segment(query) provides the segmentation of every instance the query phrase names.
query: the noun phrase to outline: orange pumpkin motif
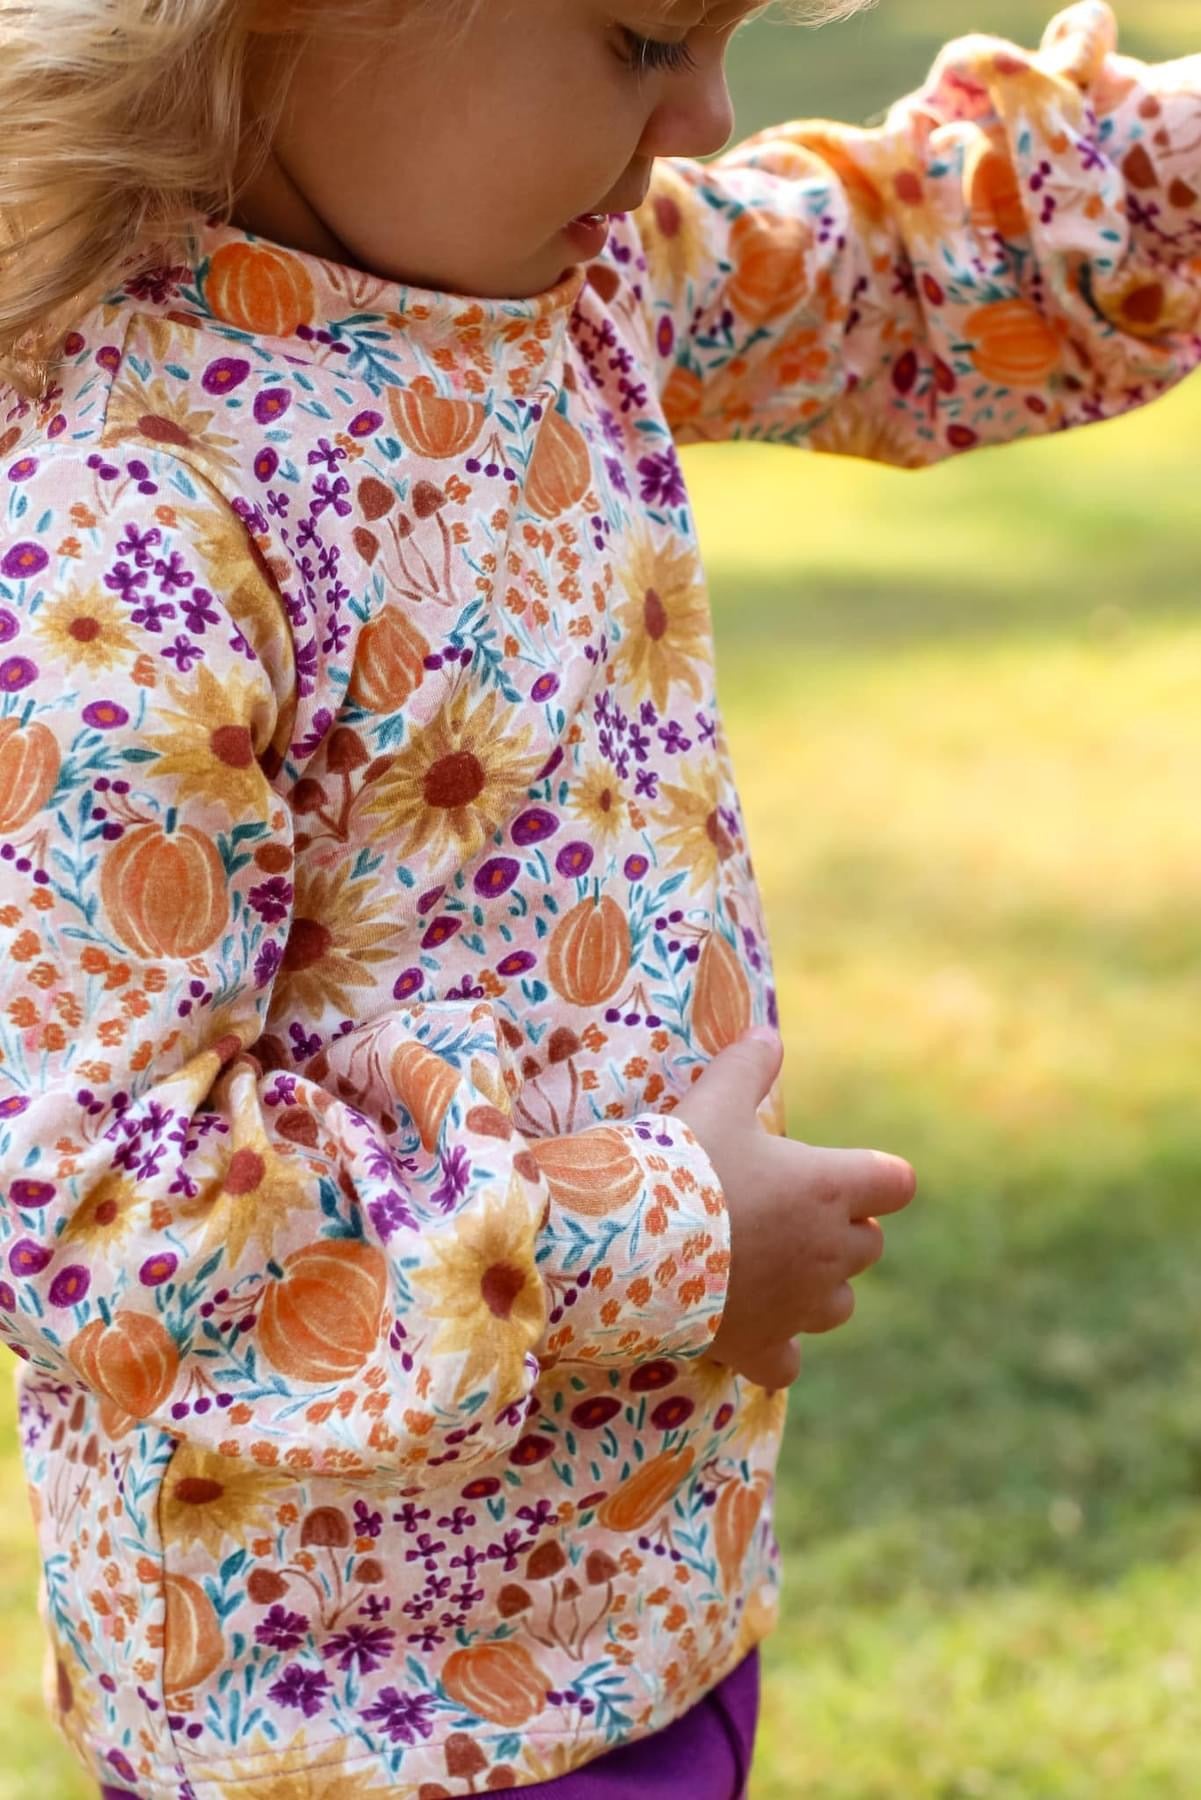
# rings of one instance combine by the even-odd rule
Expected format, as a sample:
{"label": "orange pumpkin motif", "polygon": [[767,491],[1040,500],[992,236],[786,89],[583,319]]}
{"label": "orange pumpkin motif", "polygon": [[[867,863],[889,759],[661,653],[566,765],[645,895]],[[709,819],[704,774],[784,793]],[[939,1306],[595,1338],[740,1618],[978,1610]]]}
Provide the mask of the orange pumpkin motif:
{"label": "orange pumpkin motif", "polygon": [[425,1151],[432,1151],[436,1146],[446,1114],[460,1079],[457,1070],[442,1057],[418,1042],[411,1041],[401,1045],[392,1056],[390,1069],[394,1092],[413,1118]]}
{"label": "orange pumpkin motif", "polygon": [[524,497],[531,510],[540,517],[551,520],[578,504],[588,490],[592,473],[587,444],[578,428],[553,407],[543,418],[529,466]]}
{"label": "orange pumpkin motif", "polygon": [[565,1210],[600,1218],[628,1204],[640,1190],[642,1179],[640,1167],[620,1133],[609,1127],[600,1127],[577,1134],[531,1141],[530,1149],[550,1189],[552,1199]]}
{"label": "orange pumpkin motif", "polygon": [[46,726],[35,720],[23,728],[14,717],[0,719],[0,835],[10,834],[21,828],[49,799],[57,783],[61,762],[57,740]]}
{"label": "orange pumpkin motif", "polygon": [[606,1529],[625,1534],[639,1530],[655,1516],[688,1477],[695,1459],[695,1452],[690,1444],[662,1452],[637,1468],[629,1478],[602,1502],[597,1512],[597,1521]]}
{"label": "orange pumpkin motif", "polygon": [[733,1043],[749,1029],[751,1021],[751,997],[746,975],[733,950],[721,932],[715,929],[706,941],[698,963],[692,1017],[694,1033],[701,1047],[713,1057]]}
{"label": "orange pumpkin motif", "polygon": [[465,454],[478,437],[486,418],[485,408],[480,402],[439,395],[430,376],[422,375],[405,388],[392,386],[387,389],[388,405],[398,434],[406,446],[421,456],[432,459],[445,459]]}
{"label": "orange pumpkin motif", "polygon": [[586,898],[564,915],[552,935],[548,959],[548,978],[560,997],[576,1005],[591,1007],[606,1002],[624,983],[631,963],[631,941],[626,917],[611,895],[595,900]]}
{"label": "orange pumpkin motif", "polygon": [[101,901],[117,938],[137,955],[157,959],[185,959],[200,954],[219,938],[229,919],[228,884],[221,858],[211,838],[194,826],[184,825],[169,836],[159,825],[148,823],[130,828],[108,853],[100,870]]}
{"label": "orange pumpkin motif", "polygon": [[694,420],[700,413],[704,390],[704,385],[700,375],[678,364],[673,367],[665,385],[662,396],[662,406],[667,419],[673,426]]}
{"label": "orange pumpkin motif", "polygon": [[1058,365],[1061,357],[1060,339],[1036,308],[1023,300],[1009,300],[991,304],[973,311],[964,321],[963,334],[974,343],[970,361],[981,375],[1000,386],[1023,388],[1041,386]]}
{"label": "orange pumpkin motif", "polygon": [[430,645],[402,607],[389,605],[363,628],[358,641],[353,672],[348,691],[350,700],[374,714],[390,713],[403,706],[425,679],[424,659],[430,652]]}
{"label": "orange pumpkin motif", "polygon": [[730,254],[735,264],[726,289],[728,300],[750,324],[758,325],[788,313],[799,303],[811,280],[807,251],[811,240],[808,226],[798,218],[783,217],[758,209],[747,209],[734,223],[730,232]]}
{"label": "orange pumpkin motif", "polygon": [[378,1343],[387,1286],[387,1266],[383,1254],[373,1246],[357,1240],[328,1239],[302,1247],[285,1259],[283,1277],[269,1285],[264,1294],[256,1335],[261,1354],[285,1376],[306,1382],[327,1383],[347,1379],[362,1367]]}
{"label": "orange pumpkin motif", "polygon": [[968,176],[968,191],[972,223],[976,230],[985,234],[996,232],[1009,241],[1026,235],[1029,227],[1015,170],[1009,159],[994,148],[986,148],[976,161]]}
{"label": "orange pumpkin motif", "polygon": [[315,307],[315,296],[309,273],[302,262],[277,245],[238,243],[225,244],[213,254],[204,283],[205,295],[213,314],[245,331],[283,338],[294,333],[298,325],[310,323]]}
{"label": "orange pumpkin motif", "polygon": [[455,1651],[447,1660],[441,1672],[443,1685],[452,1697],[479,1717],[512,1730],[521,1727],[545,1707],[550,1682],[526,1649],[514,1640],[502,1640]]}
{"label": "orange pumpkin motif", "polygon": [[732,1479],[722,1488],[714,1512],[713,1524],[716,1552],[724,1590],[731,1595],[735,1592],[744,1559],[749,1548],[771,1486],[770,1476],[759,1470],[749,1485]]}
{"label": "orange pumpkin motif", "polygon": [[166,1695],[173,1696],[196,1686],[214,1672],[223,1661],[224,1649],[220,1627],[214,1607],[203,1589],[192,1578],[168,1573],[163,1580],[165,1603],[163,1682]]}
{"label": "orange pumpkin motif", "polygon": [[94,1319],[78,1333],[68,1347],[68,1357],[86,1384],[108,1399],[121,1411],[135,1419],[150,1417],[173,1389],[179,1370],[179,1351],[174,1339],[157,1317],[133,1310],[118,1310],[107,1327],[102,1319]]}

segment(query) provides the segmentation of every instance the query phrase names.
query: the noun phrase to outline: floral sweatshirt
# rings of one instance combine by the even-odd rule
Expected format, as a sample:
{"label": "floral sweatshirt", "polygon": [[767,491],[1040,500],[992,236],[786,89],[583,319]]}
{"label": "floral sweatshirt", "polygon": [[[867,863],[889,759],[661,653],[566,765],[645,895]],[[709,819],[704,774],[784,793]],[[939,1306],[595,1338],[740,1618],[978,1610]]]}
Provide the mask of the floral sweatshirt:
{"label": "floral sweatshirt", "polygon": [[107,1794],[179,1800],[424,1800],[546,1781],[680,1715],[771,1629],[778,1587],[770,1492],[784,1405],[708,1359],[729,1272],[726,1204],[710,1163],[672,1109],[709,1058],[776,1010],[762,915],[715,697],[710,611],[677,445],[744,436],[920,466],[973,447],[1099,420],[1152,398],[1201,360],[1201,56],[1152,68],[1116,54],[1110,10],[1087,0],[1054,22],[1038,55],[980,36],[957,41],[879,130],[790,121],[708,163],[662,160],[644,207],[615,221],[605,253],[530,300],[431,293],[280,247],[213,219],[78,320],[56,385],[40,404],[0,394],[0,1151],[0,1332],[20,1359],[22,1446],[43,1559],[50,1704]]}

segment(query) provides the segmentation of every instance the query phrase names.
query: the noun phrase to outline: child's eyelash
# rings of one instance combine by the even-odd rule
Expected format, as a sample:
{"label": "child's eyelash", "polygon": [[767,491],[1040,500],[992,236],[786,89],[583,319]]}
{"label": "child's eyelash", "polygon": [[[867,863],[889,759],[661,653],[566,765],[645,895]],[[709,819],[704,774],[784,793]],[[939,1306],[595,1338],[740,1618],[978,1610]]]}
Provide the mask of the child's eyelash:
{"label": "child's eyelash", "polygon": [[673,73],[693,69],[697,66],[686,42],[668,43],[644,38],[630,30],[623,28],[623,35],[632,53],[629,64],[638,74],[653,70],[666,70]]}

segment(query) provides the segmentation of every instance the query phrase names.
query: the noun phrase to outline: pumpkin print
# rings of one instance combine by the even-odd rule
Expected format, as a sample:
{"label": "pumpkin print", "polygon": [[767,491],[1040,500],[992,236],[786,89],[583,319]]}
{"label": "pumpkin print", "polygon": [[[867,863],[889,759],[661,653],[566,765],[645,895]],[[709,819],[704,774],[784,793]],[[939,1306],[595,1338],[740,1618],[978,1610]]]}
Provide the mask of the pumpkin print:
{"label": "pumpkin print", "polygon": [[694,1464],[696,1452],[691,1444],[661,1452],[638,1467],[598,1508],[597,1520],[605,1529],[622,1533],[639,1531],[664,1510],[688,1476]]}
{"label": "pumpkin print", "polygon": [[411,1115],[417,1126],[423,1147],[431,1151],[437,1143],[446,1114],[459,1082],[458,1071],[444,1059],[415,1041],[403,1045],[393,1054],[390,1067],[395,1093]]}
{"label": "pumpkin print", "polygon": [[637,1195],[642,1183],[642,1172],[625,1139],[616,1130],[601,1127],[583,1133],[532,1141],[530,1149],[549,1187],[552,1201],[569,1211],[600,1218],[627,1205]]}
{"label": "pumpkin print", "polygon": [[749,1483],[737,1478],[729,1480],[721,1490],[714,1511],[714,1539],[724,1592],[729,1595],[736,1593],[743,1563],[770,1490],[770,1480],[763,1471],[757,1471]]}
{"label": "pumpkin print", "polygon": [[751,1026],[751,995],[746,975],[731,946],[721,931],[714,929],[706,940],[697,968],[693,1021],[698,1043],[714,1057],[742,1036]]}
{"label": "pumpkin print", "polygon": [[[778,1575],[770,1493],[787,1398],[737,1379],[709,1355],[728,1283],[728,1227],[711,1165],[677,1110],[694,1072],[774,1008],[770,951],[717,704],[712,621],[679,445],[732,438],[829,448],[909,468],[1117,414],[1195,368],[1201,297],[1201,99],[1195,57],[1156,70],[1109,55],[1113,21],[1097,4],[1066,13],[1052,51],[1022,58],[987,36],[958,40],[922,91],[875,130],[789,120],[706,162],[660,157],[638,213],[615,216],[602,254],[529,298],[437,293],[263,240],[215,217],[72,321],[44,408],[0,393],[0,972],[0,1118],[8,1177],[0,1213],[0,1336],[21,1358],[21,1444],[61,1663],[59,1715],[100,1789],[287,1800],[439,1794],[553,1779],[684,1713],[773,1626]],[[778,1089],[759,1116],[779,1129]]]}
{"label": "pumpkin print", "polygon": [[315,302],[313,283],[303,260],[274,244],[235,242],[223,244],[211,258],[205,283],[205,294],[215,316],[245,331],[275,337],[288,337],[313,317]]}
{"label": "pumpkin print", "polygon": [[437,461],[465,455],[479,436],[485,419],[485,410],[478,402],[438,395],[429,376],[420,376],[407,387],[388,387],[387,394],[390,411],[398,434],[405,445],[417,455]]}
{"label": "pumpkin print", "polygon": [[402,707],[426,677],[424,663],[430,652],[430,645],[403,608],[389,605],[363,628],[348,693],[354,703],[375,714],[389,714]]}
{"label": "pumpkin print", "polygon": [[48,802],[57,782],[61,760],[57,741],[48,728],[36,720],[23,728],[14,717],[0,719],[0,836],[16,832]]}
{"label": "pumpkin print", "polygon": [[205,1681],[221,1663],[224,1651],[221,1629],[212,1602],[196,1581],[183,1575],[168,1574],[162,1579],[165,1604],[163,1686],[168,1697],[179,1695]]}
{"label": "pumpkin print", "polygon": [[170,835],[155,824],[142,824],[128,831],[105,856],[100,871],[100,896],[114,933],[132,952],[146,957],[170,959],[192,957],[209,948],[225,929],[229,916],[228,888],[222,861],[210,836],[188,823]]}
{"label": "pumpkin print", "polygon": [[548,976],[557,995],[576,1005],[590,1007],[600,1005],[616,994],[628,975],[631,958],[631,943],[628,922],[616,901],[607,894],[598,900],[584,899],[562,918],[552,934],[548,962]]}
{"label": "pumpkin print", "polygon": [[320,1384],[343,1380],[356,1373],[377,1347],[387,1286],[387,1267],[381,1252],[372,1245],[355,1240],[329,1239],[300,1248],[284,1261],[282,1278],[271,1282],[265,1290],[255,1341],[273,1368],[296,1380]]}
{"label": "pumpkin print", "polygon": [[71,1362],[88,1385],[107,1397],[117,1408],[136,1419],[151,1417],[174,1387],[179,1370],[179,1351],[174,1339],[156,1316],[124,1308],[116,1313],[108,1326],[100,1319],[93,1320],[73,1339],[68,1352]]}
{"label": "pumpkin print", "polygon": [[1016,173],[1009,158],[985,142],[982,153],[977,156],[967,177],[973,227],[982,234],[996,232],[1009,241],[1024,237],[1030,230]]}
{"label": "pumpkin print", "polygon": [[1022,300],[1010,300],[982,307],[969,314],[963,323],[964,336],[972,342],[971,360],[976,370],[988,380],[1005,387],[1032,388],[1042,386],[1058,365],[1062,353],[1059,336],[1033,306]]}
{"label": "pumpkin print", "polygon": [[584,496],[592,480],[591,467],[587,445],[580,431],[555,407],[544,415],[530,465],[525,492],[526,503],[535,514],[544,519],[553,520],[576,505]]}
{"label": "pumpkin print", "polygon": [[546,1704],[550,1683],[528,1651],[513,1639],[476,1645],[454,1652],[443,1666],[442,1679],[447,1692],[479,1717],[511,1730],[526,1725]]}

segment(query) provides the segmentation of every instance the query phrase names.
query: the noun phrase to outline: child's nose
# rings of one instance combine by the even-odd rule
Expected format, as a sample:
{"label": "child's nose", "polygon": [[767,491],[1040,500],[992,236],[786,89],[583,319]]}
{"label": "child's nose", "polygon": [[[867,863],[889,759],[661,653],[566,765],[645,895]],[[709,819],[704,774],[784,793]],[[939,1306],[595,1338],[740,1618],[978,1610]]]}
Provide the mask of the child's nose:
{"label": "child's nose", "polygon": [[717,153],[728,143],[734,129],[735,115],[724,68],[718,65],[702,65],[693,75],[674,78],[670,95],[665,97],[648,122],[640,148],[646,156],[684,156],[694,158]]}

